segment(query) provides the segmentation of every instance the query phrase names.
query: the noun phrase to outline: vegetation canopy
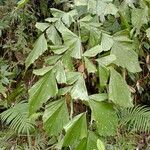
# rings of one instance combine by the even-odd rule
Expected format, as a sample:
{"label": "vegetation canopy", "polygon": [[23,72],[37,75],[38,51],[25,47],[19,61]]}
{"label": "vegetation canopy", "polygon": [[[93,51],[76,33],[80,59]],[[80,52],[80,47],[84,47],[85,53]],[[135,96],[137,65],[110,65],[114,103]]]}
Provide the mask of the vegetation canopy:
{"label": "vegetation canopy", "polygon": [[11,149],[22,150],[106,150],[119,150],[150,149],[150,81],[150,20],[150,0],[47,0],[1,0],[0,3],[0,94],[0,149],[5,150]]}

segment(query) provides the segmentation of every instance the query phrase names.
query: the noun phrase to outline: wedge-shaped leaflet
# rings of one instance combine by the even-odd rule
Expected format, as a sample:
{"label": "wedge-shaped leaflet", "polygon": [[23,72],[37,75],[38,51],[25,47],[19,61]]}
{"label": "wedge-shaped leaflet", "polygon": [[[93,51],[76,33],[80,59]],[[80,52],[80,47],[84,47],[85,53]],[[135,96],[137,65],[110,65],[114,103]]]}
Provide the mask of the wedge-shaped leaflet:
{"label": "wedge-shaped leaflet", "polygon": [[42,32],[46,30],[50,25],[49,23],[43,23],[37,22],[35,25],[36,28],[42,31]]}
{"label": "wedge-shaped leaflet", "polygon": [[71,51],[71,55],[72,57],[77,59],[81,59],[82,53],[81,45],[81,41],[80,38],[66,27],[65,26],[62,22],[59,21],[56,25],[57,28],[61,34],[62,34],[65,45],[66,45],[68,46],[70,51]]}
{"label": "wedge-shaped leaflet", "polygon": [[39,81],[34,84],[29,91],[29,110],[30,114],[32,114],[38,110],[42,105],[44,103],[50,98],[56,96],[57,92],[58,94],[58,89],[54,73],[51,71],[50,71],[43,76],[42,77]]}
{"label": "wedge-shaped leaflet", "polygon": [[66,83],[66,75],[64,67],[62,61],[58,61],[60,62],[57,62],[56,66],[54,67],[55,73],[56,78],[58,83],[63,84],[61,83]]}
{"label": "wedge-shaped leaflet", "polygon": [[52,66],[46,66],[48,67],[44,67],[39,69],[35,69],[33,70],[33,74],[37,75],[42,76],[48,72],[54,67]]}
{"label": "wedge-shaped leaflet", "polygon": [[43,33],[37,40],[35,44],[33,49],[28,56],[25,62],[26,68],[27,68],[41,55],[47,50],[47,42]]}
{"label": "wedge-shaped leaflet", "polygon": [[98,138],[94,132],[90,131],[88,131],[88,137],[81,140],[81,141],[78,145],[75,150],[92,150],[96,149],[97,145],[97,142],[95,142],[99,139]]}
{"label": "wedge-shaped leaflet", "polygon": [[80,75],[74,85],[71,91],[71,96],[73,99],[88,100],[89,99],[86,86],[85,83],[85,81],[82,75]]}
{"label": "wedge-shaped leaflet", "polygon": [[105,33],[103,33],[102,36],[101,42],[101,46],[103,51],[107,51],[110,50],[113,45],[114,40],[113,42],[113,37]]}
{"label": "wedge-shaped leaflet", "polygon": [[101,45],[97,45],[95,46],[90,49],[86,51],[85,52],[83,55],[83,56],[90,57],[95,57],[95,56],[103,51]]}
{"label": "wedge-shaped leaflet", "polygon": [[114,62],[116,60],[116,56],[112,54],[109,55],[95,60],[98,62],[99,66],[107,66]]}
{"label": "wedge-shaped leaflet", "polygon": [[59,55],[63,53],[68,50],[69,47],[68,47],[64,45],[55,45],[53,46],[54,45],[50,46],[51,49],[54,53]]}
{"label": "wedge-shaped leaflet", "polygon": [[113,108],[112,104],[106,103],[108,102],[103,102],[92,100],[89,101],[89,102],[92,112],[92,119],[94,119],[96,124],[97,129],[99,134],[103,136],[107,136],[114,135],[116,132],[118,122],[117,115],[114,109]]}
{"label": "wedge-shaped leaflet", "polygon": [[47,36],[48,38],[52,43],[57,45],[62,44],[61,38],[60,35],[59,35],[57,30],[56,29],[54,25],[51,25],[46,31]]}
{"label": "wedge-shaped leaflet", "polygon": [[112,55],[113,53],[116,57],[116,60],[113,62],[116,64],[119,66],[120,66],[124,68],[129,69],[127,70],[133,73],[142,71],[141,70],[141,69],[139,65],[138,59],[138,55],[134,50],[133,45],[131,43],[119,42],[116,41],[113,46],[111,52]]}
{"label": "wedge-shaped leaflet", "polygon": [[113,101],[114,103],[119,105],[121,106],[128,107],[133,106],[132,101],[131,94],[129,90],[128,86],[126,82],[119,73],[112,68],[110,70],[110,75],[109,90],[109,99]]}
{"label": "wedge-shaped leaflet", "polygon": [[80,114],[73,118],[73,120],[68,123],[65,127],[66,128],[64,128],[66,132],[65,136],[63,140],[63,146],[68,146],[73,144],[80,140],[81,140],[86,137],[87,137],[87,126],[86,117],[85,113],[81,113],[83,114]]}
{"label": "wedge-shaped leaflet", "polygon": [[93,62],[88,59],[89,58],[84,57],[85,65],[88,72],[89,73],[95,73],[97,71],[96,66],[92,63]]}
{"label": "wedge-shaped leaflet", "polygon": [[56,135],[56,136],[60,133],[63,128],[63,126],[67,124],[69,121],[69,116],[66,104],[65,99],[60,99],[60,100],[52,102],[48,105],[47,106],[43,116],[44,128],[49,135]]}

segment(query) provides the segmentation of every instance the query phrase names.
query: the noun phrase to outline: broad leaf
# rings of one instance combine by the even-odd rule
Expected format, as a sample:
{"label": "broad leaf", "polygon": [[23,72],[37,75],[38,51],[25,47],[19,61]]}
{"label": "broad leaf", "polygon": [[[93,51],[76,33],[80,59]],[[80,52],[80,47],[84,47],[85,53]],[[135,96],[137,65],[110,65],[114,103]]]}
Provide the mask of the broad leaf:
{"label": "broad leaf", "polygon": [[73,99],[88,100],[88,98],[89,100],[88,95],[85,83],[84,79],[82,75],[81,74],[75,83],[71,91],[71,96]]}
{"label": "broad leaf", "polygon": [[95,73],[97,71],[96,67],[88,58],[84,57],[85,64],[86,70],[87,68],[88,73]]}
{"label": "broad leaf", "polygon": [[109,55],[95,60],[98,62],[99,66],[107,66],[114,62],[116,60],[116,56],[112,54]]}
{"label": "broad leaf", "polygon": [[49,135],[58,135],[61,131],[63,128],[63,126],[69,122],[69,116],[66,104],[65,99],[60,99],[60,100],[52,102],[48,105],[47,104],[46,109],[43,116],[44,128]]}
{"label": "broad leaf", "polygon": [[89,99],[92,100],[99,101],[103,101],[108,99],[108,94],[104,93],[100,93],[102,94],[94,94],[89,96]]}
{"label": "broad leaf", "polygon": [[107,51],[110,50],[113,45],[114,40],[113,42],[113,37],[105,33],[103,33],[102,36],[101,42],[101,46],[103,51]]}
{"label": "broad leaf", "polygon": [[28,56],[25,62],[26,68],[27,68],[41,55],[47,50],[47,42],[43,33],[37,40],[35,44],[33,49]]}
{"label": "broad leaf", "polygon": [[74,58],[79,59],[81,59],[82,53],[81,43],[81,39],[75,34],[70,30],[67,28],[65,26],[62,22],[58,22],[56,26],[60,33],[62,34],[65,45],[67,45],[69,48],[71,52],[71,56]]}
{"label": "broad leaf", "polygon": [[35,69],[33,70],[33,74],[42,76],[48,72],[54,67],[52,66],[47,66],[49,67],[44,67],[40,69]]}
{"label": "broad leaf", "polygon": [[42,78],[31,87],[29,91],[29,110],[30,114],[32,114],[38,110],[42,105],[44,103],[50,98],[56,96],[56,95],[58,92],[58,90],[56,80],[53,72],[51,71],[49,71],[49,72],[45,74]]}
{"label": "broad leaf", "polygon": [[93,150],[97,148],[97,142],[96,142],[98,138],[94,132],[90,131],[88,131],[88,137],[83,139],[82,141],[81,139],[81,141],[78,145],[75,150]]}
{"label": "broad leaf", "polygon": [[55,27],[56,26],[51,25],[46,31],[47,36],[48,38],[52,43],[57,45],[62,44],[61,38],[59,34],[58,33],[58,32]]}
{"label": "broad leaf", "polygon": [[114,103],[124,107],[128,107],[133,106],[131,95],[130,91],[129,90],[128,86],[126,82],[118,72],[117,72],[112,68],[111,67],[110,72],[111,72],[109,85],[109,99],[113,101]]}
{"label": "broad leaf", "polygon": [[95,121],[97,129],[99,134],[103,136],[107,136],[114,135],[116,133],[118,121],[116,112],[115,111],[113,108],[112,104],[110,104],[106,102],[101,102],[93,100],[90,100],[89,102],[92,112],[92,117]]}
{"label": "broad leaf", "polygon": [[116,60],[113,62],[115,63],[119,66],[123,67],[124,68],[129,69],[127,70],[134,73],[136,72],[140,72],[141,70],[140,65],[139,67],[138,56],[136,52],[135,52],[132,44],[131,43],[119,42],[116,41],[113,46],[111,52],[112,55],[113,53],[116,57]]}
{"label": "broad leaf", "polygon": [[103,51],[101,45],[97,45],[95,46],[90,49],[86,51],[85,52],[83,55],[83,56],[90,57],[95,57],[95,56]]}
{"label": "broad leaf", "polygon": [[55,46],[50,46],[51,49],[55,54],[59,54],[58,55],[63,53],[68,50],[69,47],[62,45],[53,45]]}
{"label": "broad leaf", "polygon": [[59,61],[56,65],[54,69],[55,71],[55,75],[58,83],[63,84],[61,83],[66,83],[66,75],[64,67],[62,63],[62,61]]}
{"label": "broad leaf", "polygon": [[36,28],[42,31],[42,32],[46,30],[50,25],[49,23],[43,23],[37,22],[35,26]]}
{"label": "broad leaf", "polygon": [[80,140],[81,140],[86,137],[87,137],[87,129],[86,116],[83,112],[82,114],[80,114],[73,118],[73,120],[68,123],[64,128],[66,132],[65,136],[63,140],[63,146],[68,146],[73,144]]}

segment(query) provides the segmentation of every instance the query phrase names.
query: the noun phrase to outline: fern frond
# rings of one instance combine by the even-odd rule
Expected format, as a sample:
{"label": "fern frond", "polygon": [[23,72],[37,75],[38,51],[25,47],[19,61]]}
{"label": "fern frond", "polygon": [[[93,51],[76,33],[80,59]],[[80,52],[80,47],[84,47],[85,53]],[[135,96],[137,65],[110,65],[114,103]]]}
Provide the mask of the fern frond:
{"label": "fern frond", "polygon": [[28,106],[28,104],[26,103],[19,103],[17,104],[13,107],[12,107],[0,114],[3,123],[6,123],[7,126],[8,124],[10,128],[14,130],[18,133],[20,134],[21,133],[27,133],[34,129],[34,123],[33,121],[29,119]]}
{"label": "fern frond", "polygon": [[145,132],[150,132],[150,108],[149,108],[142,106],[136,106],[134,107],[122,109],[119,110],[120,125],[123,126],[127,126],[128,130],[138,131]]}

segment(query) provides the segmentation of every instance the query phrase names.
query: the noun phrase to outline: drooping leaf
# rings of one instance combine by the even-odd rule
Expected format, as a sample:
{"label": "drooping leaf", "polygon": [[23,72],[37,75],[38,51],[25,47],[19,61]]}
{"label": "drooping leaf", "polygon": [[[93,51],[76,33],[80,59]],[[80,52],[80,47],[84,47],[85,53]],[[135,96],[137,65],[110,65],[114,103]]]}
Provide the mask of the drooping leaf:
{"label": "drooping leaf", "polygon": [[136,8],[132,9],[132,16],[131,14],[132,25],[137,29],[137,33],[138,35],[143,24],[147,24],[148,22],[148,7],[146,7],[142,9]]}
{"label": "drooping leaf", "polygon": [[73,144],[80,140],[81,140],[86,137],[87,137],[87,128],[86,117],[85,113],[81,113],[83,114],[80,114],[73,118],[74,119],[70,121],[64,128],[66,132],[65,136],[63,140],[63,146],[68,146]]}
{"label": "drooping leaf", "polygon": [[92,111],[92,118],[95,120],[96,126],[97,129],[99,134],[103,136],[107,136],[114,135],[116,132],[118,121],[117,115],[114,109],[113,108],[112,104],[110,104],[106,102],[101,102],[93,100],[89,100],[90,107]]}
{"label": "drooping leaf", "polygon": [[58,55],[63,53],[68,50],[69,47],[62,45],[53,45],[55,46],[50,46],[51,49],[55,54],[59,54]]}
{"label": "drooping leaf", "polygon": [[112,54],[109,55],[95,60],[98,62],[99,66],[107,66],[114,62],[116,60],[116,56]]}
{"label": "drooping leaf", "polygon": [[106,86],[109,78],[109,69],[103,66],[99,66],[99,77],[100,87],[103,88]]}
{"label": "drooping leaf", "polygon": [[59,34],[58,33],[58,32],[55,27],[56,26],[51,25],[46,31],[47,36],[48,38],[52,43],[57,45],[62,44],[61,38]]}
{"label": "drooping leaf", "polygon": [[26,68],[27,68],[41,55],[47,50],[47,42],[43,33],[37,40],[35,44],[33,49],[28,56],[25,62]]}
{"label": "drooping leaf", "polygon": [[89,99],[92,100],[99,101],[103,101],[108,99],[108,94],[104,93],[100,93],[102,94],[94,94],[89,96]]}
{"label": "drooping leaf", "polygon": [[32,86],[29,91],[29,110],[30,114],[32,114],[38,110],[42,105],[44,103],[50,98],[56,96],[56,95],[58,92],[57,84],[56,81],[53,71],[51,71],[47,72],[42,78],[41,76],[41,79]]}
{"label": "drooping leaf", "polygon": [[63,64],[62,65],[62,61],[61,61],[57,62],[57,63],[54,69],[55,71],[55,75],[58,83],[63,84],[61,83],[66,83],[66,75]]}
{"label": "drooping leaf", "polygon": [[46,109],[43,116],[44,128],[49,135],[58,135],[61,131],[63,128],[63,126],[69,122],[69,117],[67,108],[66,104],[65,99],[62,99],[52,102],[46,106]]}
{"label": "drooping leaf", "polygon": [[50,25],[49,23],[43,23],[37,22],[35,25],[36,28],[42,31],[42,32],[46,30]]}
{"label": "drooping leaf", "polygon": [[94,132],[90,131],[88,131],[88,137],[83,139],[82,141],[81,139],[81,141],[78,145],[75,150],[93,150],[97,148],[97,142],[96,142],[98,138]]}
{"label": "drooping leaf", "polygon": [[90,49],[86,51],[85,52],[83,55],[83,56],[88,57],[95,57],[95,56],[103,51],[101,45],[97,45],[95,46]]}
{"label": "drooping leaf", "polygon": [[116,60],[113,62],[115,63],[119,66],[123,67],[124,68],[129,69],[127,70],[134,73],[136,72],[140,72],[141,70],[140,65],[139,67],[138,56],[136,52],[135,52],[132,44],[131,43],[119,42],[116,41],[113,46],[111,52],[112,55],[113,53],[116,57]]}
{"label": "drooping leaf", "polygon": [[102,36],[101,43],[101,47],[103,51],[107,51],[110,50],[113,45],[113,41],[114,43],[113,38],[113,37],[105,33],[103,33]]}
{"label": "drooping leaf", "polygon": [[110,70],[110,75],[109,90],[109,99],[113,101],[114,103],[124,107],[129,107],[133,106],[131,95],[131,94],[129,90],[128,86],[126,82],[120,74],[112,68]]}
{"label": "drooping leaf", "polygon": [[40,69],[35,69],[33,70],[33,74],[42,76],[48,72],[54,67],[52,66],[47,66],[49,67],[44,67]]}
{"label": "drooping leaf", "polygon": [[88,95],[87,90],[84,79],[82,75],[80,75],[74,85],[71,91],[71,96],[73,99],[88,100],[89,99]]}
{"label": "drooping leaf", "polygon": [[81,59],[82,54],[81,41],[80,37],[79,37],[66,27],[65,26],[62,22],[58,22],[56,26],[60,33],[62,34],[65,45],[67,45],[69,48],[71,52],[71,56],[74,58],[79,59]]}
{"label": "drooping leaf", "polygon": [[88,73],[95,73],[97,71],[96,67],[88,58],[84,57],[85,64],[86,70],[87,68]]}

